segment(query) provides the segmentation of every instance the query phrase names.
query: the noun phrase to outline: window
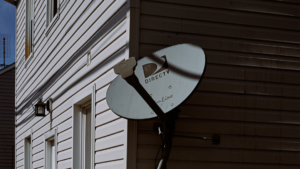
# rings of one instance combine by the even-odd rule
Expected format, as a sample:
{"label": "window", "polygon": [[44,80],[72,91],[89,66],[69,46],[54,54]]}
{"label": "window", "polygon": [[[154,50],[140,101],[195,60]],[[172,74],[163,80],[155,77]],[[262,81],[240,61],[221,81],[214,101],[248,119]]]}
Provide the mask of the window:
{"label": "window", "polygon": [[73,118],[73,125],[72,123],[73,131],[73,145],[72,149],[73,153],[73,169],[94,169],[95,151],[95,111],[96,85],[91,87],[87,87],[78,93],[74,97],[72,100]]}
{"label": "window", "polygon": [[46,36],[48,35],[50,31],[53,26],[57,21],[59,17],[59,0],[47,0],[47,7],[46,24]]}
{"label": "window", "polygon": [[56,153],[57,145],[56,147],[57,140],[56,142],[57,138],[56,129],[53,130],[44,135],[45,139],[45,169],[55,169],[56,167]]}
{"label": "window", "polygon": [[91,111],[91,106],[90,101],[89,103],[81,105],[74,105],[74,122],[73,124],[74,128],[73,133],[74,131],[74,140],[73,145],[74,143],[73,152],[73,163],[74,169],[91,169],[92,167],[93,160],[92,159],[92,155],[94,152],[92,147],[94,143],[92,140],[93,140],[92,131],[93,127]]}
{"label": "window", "polygon": [[26,26],[25,43],[25,61],[29,57],[33,50],[33,35],[34,15],[33,0],[26,0]]}
{"label": "window", "polygon": [[27,135],[24,138],[24,161],[25,159],[24,163],[25,169],[32,169],[32,146],[31,135],[31,131],[29,131]]}
{"label": "window", "polygon": [[82,169],[90,169],[91,151],[91,110],[90,106],[88,107],[83,108],[82,113],[82,124],[81,128],[82,132],[81,131],[82,139],[81,143],[82,151]]}

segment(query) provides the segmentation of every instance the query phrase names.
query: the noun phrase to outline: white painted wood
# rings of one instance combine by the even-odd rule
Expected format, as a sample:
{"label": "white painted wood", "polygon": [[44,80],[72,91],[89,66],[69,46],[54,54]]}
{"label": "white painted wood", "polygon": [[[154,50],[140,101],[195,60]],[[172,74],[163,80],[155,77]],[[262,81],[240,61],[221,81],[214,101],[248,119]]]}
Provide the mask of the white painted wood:
{"label": "white painted wood", "polygon": [[60,161],[68,159],[72,157],[72,149],[67,149],[67,150],[60,152],[59,152],[57,157],[58,161]]}
{"label": "white painted wood", "polygon": [[57,126],[58,132],[59,133],[60,133],[68,129],[72,128],[72,118],[69,118],[69,119],[65,121],[59,125]]}
{"label": "white painted wood", "polygon": [[107,123],[111,122],[120,118],[119,116],[118,116],[110,110],[105,112],[104,112],[96,116],[96,127]]}
{"label": "white painted wood", "polygon": [[58,144],[58,152],[64,151],[64,150],[72,148],[72,141],[74,141],[70,138],[71,139],[68,139],[59,143]]}
{"label": "white painted wood", "polygon": [[[102,132],[100,128],[92,127],[92,150],[95,151],[97,142],[97,150],[101,150],[118,146],[124,146],[127,139],[126,134],[113,134],[119,132],[126,131],[126,122],[121,120],[110,111],[104,111],[108,109],[105,99],[105,93],[109,84],[116,76],[112,69],[115,64],[128,57],[126,53],[126,44],[128,41],[128,24],[127,22],[128,16],[124,15],[122,19],[112,25],[111,29],[102,35],[94,46],[90,46],[91,62],[87,67],[85,54],[72,65],[45,91],[39,93],[39,97],[44,101],[50,98],[54,98],[52,114],[46,113],[46,117],[33,117],[20,125],[16,129],[16,165],[19,169],[23,167],[23,163],[20,163],[23,157],[24,137],[27,131],[32,130],[32,138],[33,168],[44,168],[44,156],[45,152],[44,135],[52,129],[57,127],[57,153],[58,159],[57,168],[72,168],[73,127],[74,129],[72,110],[72,105],[78,96],[82,96],[90,92],[92,104],[92,126],[96,125],[101,127],[110,125],[112,122],[112,129]],[[86,42],[93,35],[111,19],[114,14],[122,8],[123,11],[127,9],[126,0],[106,1],[71,1],[67,0],[61,1],[60,15],[57,21],[53,26],[47,36],[45,36],[46,1],[35,1],[35,3],[34,48],[35,54],[30,61],[27,61],[27,69],[23,60],[24,50],[25,23],[22,13],[25,13],[25,6],[22,0],[17,10],[17,30],[16,59],[17,65],[16,76],[16,106],[20,106],[25,105],[30,94],[41,86],[65,64]],[[34,112],[32,108],[25,108],[22,114],[16,116],[16,124],[18,124],[27,118],[31,116]],[[122,152],[127,148],[123,147],[121,151],[117,149],[116,153],[106,151],[110,160],[126,159],[125,153],[117,153]],[[34,100],[31,104],[34,105],[38,100]],[[100,98],[103,102],[95,102]],[[107,138],[102,141],[100,136]],[[96,97],[96,89],[99,90]],[[121,166],[120,163],[114,166]],[[113,166],[111,162],[108,166]],[[99,114],[96,119],[96,113]],[[98,163],[93,161],[92,164]]]}
{"label": "white painted wood", "polygon": [[96,104],[96,115],[97,115],[105,111],[109,110],[109,108],[107,104],[106,100],[104,100]]}
{"label": "white painted wood", "polygon": [[38,145],[33,148],[33,154],[36,154],[44,150],[45,144],[44,146],[44,142],[40,142],[42,143]]}
{"label": "white painted wood", "polygon": [[72,105],[72,100],[70,99],[66,101],[55,108],[53,108],[52,117],[55,118],[61,114],[62,113],[66,111],[71,111]]}
{"label": "white painted wood", "polygon": [[38,146],[43,143],[44,139],[44,137],[45,136],[41,135],[39,137],[32,141],[34,142],[31,144],[33,144],[33,148],[36,148],[34,147]]}
{"label": "white painted wood", "polygon": [[37,161],[41,159],[44,159],[45,155],[44,157],[45,153],[46,152],[42,151],[38,153],[33,155],[33,162]]}
{"label": "white painted wood", "polygon": [[[57,117],[54,118],[52,124],[53,127],[55,127],[60,124],[72,117],[72,110],[70,109],[66,111],[61,114]],[[56,112],[58,112],[57,110]]]}
{"label": "white painted wood", "polygon": [[33,165],[33,169],[38,168],[44,166],[44,159],[40,159],[40,160],[33,162],[32,167]]}
{"label": "white painted wood", "polygon": [[37,130],[38,131],[33,132],[33,136],[32,139],[34,140],[42,135],[46,132],[50,130],[50,123],[47,123],[46,125]]}
{"label": "white painted wood", "polygon": [[24,159],[24,153],[22,153],[16,156],[16,161],[19,161]]}
{"label": "white painted wood", "polygon": [[107,86],[106,86],[102,88],[96,92],[96,102],[102,101],[105,97],[106,99],[106,93],[109,86],[108,84]]}
{"label": "white painted wood", "polygon": [[125,144],[126,136],[125,132],[121,132],[121,133],[114,134],[110,136],[105,137],[101,139],[96,140],[95,146],[95,150],[97,151],[110,148],[116,146],[120,146]]}
{"label": "white painted wood", "polygon": [[124,158],[124,154],[123,156],[125,150],[124,146],[119,146],[121,147],[117,147],[109,149],[108,149],[101,151],[97,151],[95,155],[95,162],[97,163],[110,161],[114,160],[119,159],[119,160]]}
{"label": "white painted wood", "polygon": [[[34,87],[35,87],[38,82],[36,80],[34,83],[34,79],[36,79],[36,75],[37,77],[39,73],[35,73],[35,76],[27,83],[30,84],[34,84],[30,86],[29,85],[25,85],[29,87],[29,89],[28,90],[26,86],[24,89],[24,91],[26,91],[23,95],[23,93],[20,94],[24,96],[20,98],[21,100],[26,96],[27,96],[29,92],[31,92]],[[106,12],[105,12],[103,16],[101,17],[106,17],[108,18],[99,19],[94,26],[97,26],[98,21],[101,26],[103,24],[105,20],[107,20],[114,11],[115,10],[110,10]],[[68,51],[75,52],[72,48],[74,49],[74,48],[78,49],[79,45],[78,43],[74,44],[72,44],[68,43],[64,48],[66,48],[73,47]],[[88,39],[88,37],[90,36],[86,35],[81,37],[82,40],[77,41],[80,42],[81,42],[81,45],[85,40],[83,39]],[[62,61],[57,64],[55,64],[55,67],[60,67],[63,65],[61,64],[65,62],[66,61]],[[87,20],[91,22],[91,23],[94,22],[93,19],[95,20],[96,19],[95,17],[91,17],[91,18]],[[43,72],[41,75],[42,77],[46,75],[46,72]],[[89,31],[88,34],[92,35],[93,33],[93,31]],[[65,39],[64,37],[64,39],[60,44],[60,46],[64,43]],[[117,3],[113,5],[118,5],[120,6],[122,4]],[[72,38],[69,40],[74,42],[74,38]],[[52,71],[57,69],[58,68],[53,68]],[[60,48],[55,48],[55,51],[59,49]],[[79,11],[75,14],[79,14],[80,13]],[[84,27],[78,30],[84,29]],[[50,67],[53,64],[49,64]],[[44,68],[43,68],[39,70],[44,70]],[[100,10],[98,11],[104,11],[102,10],[104,9]],[[99,7],[103,7],[102,5]],[[88,23],[85,25],[89,25]],[[84,4],[88,5],[85,3],[84,3]],[[52,63],[54,64],[53,61]],[[99,13],[98,14],[99,16]],[[75,41],[76,43],[76,40]]]}
{"label": "white painted wood", "polygon": [[96,84],[96,89],[98,90],[105,85],[106,85],[111,82],[111,81],[117,77],[117,76],[114,72],[112,68],[110,71],[109,69],[109,72],[102,77],[100,78],[105,79],[107,79],[107,81],[103,81],[102,79],[102,81],[99,79]]}
{"label": "white painted wood", "polygon": [[96,128],[96,133],[95,137],[96,139],[99,138],[112,134],[119,132],[125,131],[124,130],[126,123],[126,120],[124,119],[120,119],[118,120],[117,120],[102,126]]}
{"label": "white painted wood", "polygon": [[116,160],[118,161],[114,161],[102,163],[96,164],[95,169],[118,169],[126,167],[126,165],[124,164],[126,164],[125,160]]}
{"label": "white painted wood", "polygon": [[63,132],[58,134],[58,143],[59,143],[72,137],[72,129],[69,129]]}
{"label": "white painted wood", "polygon": [[58,166],[59,169],[71,168],[72,166],[72,159],[67,159],[69,160],[59,161],[57,166]]}
{"label": "white painted wood", "polygon": [[[24,152],[24,148],[23,147],[21,148],[16,151],[16,155],[19,155]],[[23,139],[22,141],[24,142]]]}

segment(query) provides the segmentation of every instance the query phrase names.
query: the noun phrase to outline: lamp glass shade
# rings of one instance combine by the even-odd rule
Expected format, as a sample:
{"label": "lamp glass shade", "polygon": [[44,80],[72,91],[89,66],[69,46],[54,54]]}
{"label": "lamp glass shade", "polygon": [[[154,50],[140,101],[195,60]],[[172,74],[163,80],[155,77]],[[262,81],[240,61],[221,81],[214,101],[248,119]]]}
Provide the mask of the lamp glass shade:
{"label": "lamp glass shade", "polygon": [[38,102],[35,106],[35,112],[36,116],[45,116],[45,104],[44,103],[40,101],[41,102]]}

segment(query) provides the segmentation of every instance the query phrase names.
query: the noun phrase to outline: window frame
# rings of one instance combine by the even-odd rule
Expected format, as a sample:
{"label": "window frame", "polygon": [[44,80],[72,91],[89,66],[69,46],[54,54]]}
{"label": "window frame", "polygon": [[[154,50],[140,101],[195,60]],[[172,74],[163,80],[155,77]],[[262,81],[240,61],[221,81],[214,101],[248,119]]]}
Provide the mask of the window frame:
{"label": "window frame", "polygon": [[[45,169],[52,169],[51,167],[49,168],[49,164],[53,163],[51,162],[53,161],[48,161],[49,157],[49,148],[48,144],[52,142],[53,141],[54,141],[55,151],[54,150],[55,154],[55,167],[53,168],[57,169],[57,129],[52,129],[52,130],[45,134],[44,137],[44,166]],[[52,153],[52,150],[50,150],[51,152]],[[52,154],[51,155],[52,158]]]}
{"label": "window frame", "polygon": [[[25,58],[26,64],[25,62],[25,66],[26,68],[29,61],[30,61],[33,56],[34,50],[34,0],[26,0],[26,10],[25,25]],[[29,50],[29,54],[27,54],[27,50]],[[26,43],[28,41],[29,44]]]}
{"label": "window frame", "polygon": [[[33,168],[32,161],[33,160],[32,153],[32,130],[30,129],[31,130],[27,131],[28,132],[24,134],[24,169],[31,169]],[[29,148],[29,161],[27,161],[28,159],[27,152]],[[30,146],[28,149],[28,139],[30,139],[30,143],[29,146]]]}
{"label": "window frame", "polygon": [[95,84],[94,86],[87,88],[76,94],[76,96],[72,99],[73,119],[73,145],[72,149],[73,153],[73,159],[72,157],[73,163],[73,169],[82,169],[83,164],[82,161],[83,161],[82,154],[83,149],[82,144],[83,146],[82,135],[82,114],[85,112],[84,107],[90,104],[91,111],[90,113],[91,123],[89,127],[91,127],[91,133],[90,140],[91,144],[90,151],[90,162],[88,162],[92,165],[88,166],[92,169],[94,169],[95,165],[95,87],[96,89]]}
{"label": "window frame", "polygon": [[[46,37],[48,35],[54,26],[57,21],[58,21],[60,14],[60,0],[47,0],[46,8],[47,8],[46,14],[46,18],[45,31],[46,29],[45,33]],[[55,15],[53,16],[51,16],[51,14],[52,12],[51,13],[48,11],[52,11],[53,11],[52,7],[49,7],[51,3],[51,2],[55,1],[57,2],[57,11]],[[50,17],[52,17],[51,21],[50,18]]]}

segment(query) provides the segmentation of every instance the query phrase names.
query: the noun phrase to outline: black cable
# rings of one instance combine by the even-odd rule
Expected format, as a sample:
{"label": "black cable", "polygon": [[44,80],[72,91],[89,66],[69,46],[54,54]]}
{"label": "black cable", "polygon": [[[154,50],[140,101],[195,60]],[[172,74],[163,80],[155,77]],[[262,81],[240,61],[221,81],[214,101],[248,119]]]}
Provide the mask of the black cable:
{"label": "black cable", "polygon": [[155,162],[155,166],[154,164],[155,169],[157,169],[159,162],[157,165],[157,157],[161,149],[162,149],[161,158],[162,159],[164,151],[164,147],[166,139],[166,132],[163,139],[163,136],[161,135],[162,144],[159,149],[156,155]]}
{"label": "black cable", "polygon": [[161,145],[156,155],[155,162],[155,166],[154,164],[155,169],[157,168],[157,163],[156,165],[157,157],[158,155],[163,146],[164,145]]}

